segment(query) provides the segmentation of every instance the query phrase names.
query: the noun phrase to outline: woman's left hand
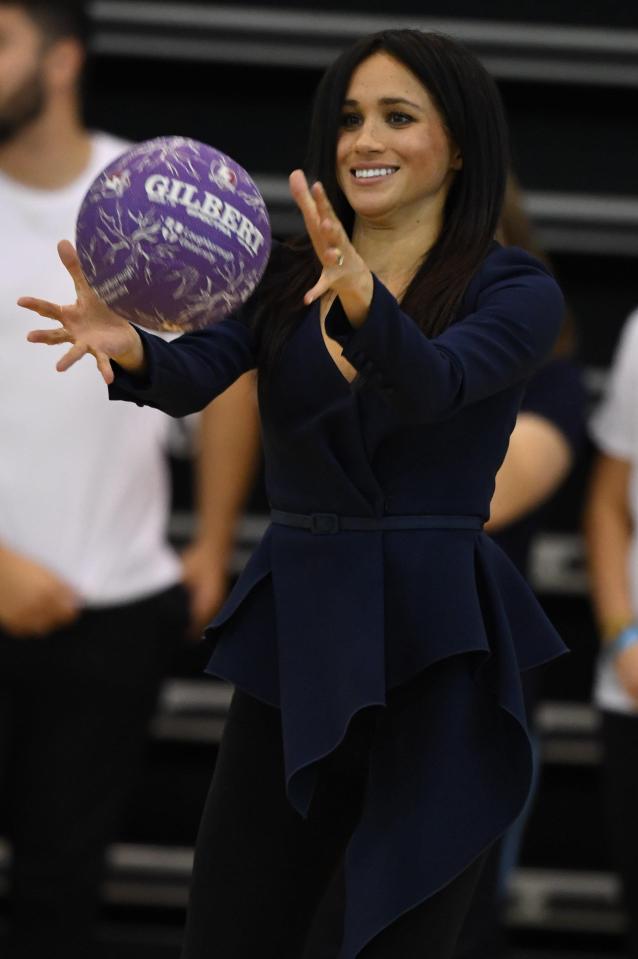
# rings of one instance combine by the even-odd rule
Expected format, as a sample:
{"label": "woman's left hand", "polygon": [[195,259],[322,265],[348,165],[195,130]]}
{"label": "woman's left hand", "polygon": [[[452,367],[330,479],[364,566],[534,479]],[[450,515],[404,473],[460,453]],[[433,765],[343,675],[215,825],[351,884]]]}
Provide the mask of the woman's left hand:
{"label": "woman's left hand", "polygon": [[356,325],[363,322],[372,298],[373,288],[372,274],[352,244],[344,228],[335,213],[322,185],[317,181],[310,190],[303,170],[294,170],[289,179],[291,193],[303,216],[306,228],[317,256],[323,267],[319,281],[304,295],[304,302],[309,305],[329,290],[333,290],[340,298],[350,321]]}

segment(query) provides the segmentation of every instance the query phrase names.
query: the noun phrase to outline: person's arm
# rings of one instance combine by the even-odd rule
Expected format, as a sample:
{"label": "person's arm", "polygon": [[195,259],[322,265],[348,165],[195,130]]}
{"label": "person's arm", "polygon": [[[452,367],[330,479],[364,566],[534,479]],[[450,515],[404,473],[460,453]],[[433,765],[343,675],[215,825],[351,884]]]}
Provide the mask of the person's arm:
{"label": "person's arm", "polygon": [[18,299],[18,305],[37,314],[60,324],[56,329],[32,330],[27,338],[30,342],[48,345],[71,344],[70,348],[56,364],[56,369],[63,373],[89,353],[94,357],[100,373],[106,384],[112,383],[114,376],[110,361],[117,361],[122,369],[135,376],[144,376],[146,371],[145,354],[140,336],[132,325],[109,308],[105,302],[99,299],[88,283],[83,273],[76,251],[69,241],[63,240],[58,245],[58,253],[61,261],[73,281],[77,298],[75,304],[61,305],[37,298],[25,296]]}
{"label": "person's arm", "polygon": [[562,323],[563,303],[559,288],[543,267],[521,251],[502,249],[490,257],[482,271],[483,286],[474,312],[448,327],[442,334],[432,339],[427,338],[412,318],[405,314],[392,294],[375,277],[373,298],[365,321],[357,330],[351,327],[337,299],[326,318],[326,332],[341,343],[344,356],[361,374],[368,388],[377,390],[408,423],[439,422],[456,414],[465,407],[529,378],[551,351]]}
{"label": "person's arm", "polygon": [[183,577],[191,595],[192,622],[198,634],[216,612],[226,596],[228,574],[238,520],[255,480],[260,451],[260,435],[255,373],[250,372],[245,374],[206,408],[201,414],[196,474],[197,498],[197,525],[195,539],[183,554]]}
{"label": "person's arm", "polygon": [[11,635],[19,637],[41,635],[68,624],[78,616],[81,601],[70,585],[53,572],[40,564],[0,543],[0,627]]}
{"label": "person's arm", "polygon": [[628,486],[631,473],[631,465],[629,461],[601,454],[594,465],[584,515],[584,527],[587,549],[590,578],[591,596],[598,622],[603,634],[613,631],[614,626],[628,623],[634,618],[630,592],[628,558],[632,534],[632,525],[628,508]]}
{"label": "person's arm", "polygon": [[[594,465],[584,516],[584,524],[590,579],[591,596],[603,643],[608,645],[627,626],[635,621],[629,579],[629,554],[633,533],[633,526],[629,510],[628,490],[632,467],[630,461],[602,454]],[[633,698],[638,701],[638,644],[634,644],[615,656],[614,661],[620,682]]]}
{"label": "person's arm", "polygon": [[247,323],[233,315],[206,330],[187,334],[168,342],[159,337],[139,331],[146,359],[146,372],[143,378],[117,368],[114,380],[109,386],[109,399],[123,400],[158,409],[174,417],[185,416],[202,410],[241,376],[256,365],[252,334]]}
{"label": "person's arm", "polygon": [[377,390],[408,423],[437,422],[455,415],[463,408],[529,378],[550,352],[560,332],[565,307],[560,289],[543,265],[520,249],[500,248],[483,264],[475,311],[447,328],[440,336],[429,340],[411,317],[404,313],[395,297],[367,268],[332,209],[321,185],[315,183],[310,191],[301,171],[295,171],[290,179],[292,193],[302,213],[314,249],[323,268],[316,285],[304,295],[308,305],[330,289],[337,295],[325,320],[326,334],[341,344],[344,358],[356,369],[367,388]]}
{"label": "person's arm", "polygon": [[156,336],[141,332],[109,308],[92,290],[83,274],[76,251],[68,241],[62,241],[58,247],[60,258],[74,282],[77,298],[74,304],[64,306],[32,297],[22,297],[17,304],[60,324],[58,328],[31,331],[27,338],[31,342],[49,345],[72,344],[55,367],[63,373],[87,354],[93,355],[111,398],[154,407],[174,416],[183,416],[202,409],[246,371],[256,365],[252,334],[248,324],[235,316],[230,316],[205,332],[188,334],[168,343]]}
{"label": "person's arm", "polygon": [[561,430],[546,418],[534,413],[520,412],[511,435],[507,454],[496,476],[495,489],[491,502],[490,517],[485,527],[488,532],[492,533],[522,518],[540,506],[558,489],[570,471],[573,460],[572,448]]}

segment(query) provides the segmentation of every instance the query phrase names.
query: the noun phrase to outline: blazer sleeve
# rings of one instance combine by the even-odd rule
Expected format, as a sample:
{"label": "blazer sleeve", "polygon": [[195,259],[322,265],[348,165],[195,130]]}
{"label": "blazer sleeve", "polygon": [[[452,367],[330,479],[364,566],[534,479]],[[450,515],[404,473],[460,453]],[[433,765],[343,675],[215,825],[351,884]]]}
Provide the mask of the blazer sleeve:
{"label": "blazer sleeve", "polygon": [[238,314],[223,320],[207,330],[183,335],[170,342],[139,329],[147,362],[147,374],[143,377],[133,376],[114,363],[115,378],[109,389],[109,399],[131,401],[140,406],[150,406],[176,417],[184,416],[202,409],[213,399],[227,388],[242,374],[256,365],[253,335],[247,322]]}
{"label": "blazer sleeve", "polygon": [[327,333],[341,343],[344,357],[358,370],[365,385],[378,390],[410,422],[432,422],[448,418],[463,408],[528,378],[548,355],[558,335],[563,318],[564,302],[558,285],[541,263],[518,248],[498,248],[484,263],[479,276],[479,287],[473,311],[435,338],[428,339],[414,321],[402,311],[397,301],[375,276],[372,303],[364,323],[356,329],[350,325],[337,298],[326,320]]}

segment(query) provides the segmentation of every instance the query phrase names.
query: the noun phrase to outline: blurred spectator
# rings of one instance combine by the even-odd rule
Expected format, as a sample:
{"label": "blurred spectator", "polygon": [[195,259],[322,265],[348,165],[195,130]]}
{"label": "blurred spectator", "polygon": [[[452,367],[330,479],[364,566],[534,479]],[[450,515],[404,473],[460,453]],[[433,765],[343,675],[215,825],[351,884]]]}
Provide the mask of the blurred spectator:
{"label": "blurred spectator", "polygon": [[638,492],[638,315],[637,311],[629,317],[623,330],[612,367],[606,397],[593,416],[590,426],[592,436],[600,452],[593,471],[585,517],[592,597],[602,642],[598,659],[594,689],[594,700],[602,715],[606,820],[613,862],[620,875],[629,928],[629,957],[638,959],[638,830],[636,826],[638,803],[638,543],[636,536]]}
{"label": "blurred spectator", "polygon": [[81,4],[62,0],[0,1],[0,204],[3,216],[0,280],[2,323],[0,327],[0,787],[13,853],[11,878],[12,958],[89,959],[96,954],[91,942],[106,844],[113,838],[129,781],[135,772],[161,682],[185,628],[200,630],[223,600],[234,525],[253,475],[258,444],[258,421],[253,379],[247,374],[203,414],[200,425],[199,521],[196,539],[180,562],[165,540],[170,490],[164,453],[169,420],[153,410],[106,402],[105,392],[90,368],[60,379],[47,356],[34,356],[25,339],[30,320],[14,303],[24,289],[43,289],[63,302],[73,298],[55,256],[55,240],[74,236],[75,215],[85,191],[100,170],[128,145],[104,133],[90,133],[82,126],[80,88],[86,48],[86,18]]}

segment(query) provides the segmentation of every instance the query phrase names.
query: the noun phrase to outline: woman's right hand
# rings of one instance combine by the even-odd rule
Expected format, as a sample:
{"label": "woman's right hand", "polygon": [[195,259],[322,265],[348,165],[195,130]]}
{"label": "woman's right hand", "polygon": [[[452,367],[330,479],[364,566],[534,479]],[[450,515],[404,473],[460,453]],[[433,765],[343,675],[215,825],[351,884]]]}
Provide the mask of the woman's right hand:
{"label": "woman's right hand", "polygon": [[56,369],[61,372],[65,371],[88,353],[94,356],[99,370],[107,386],[113,382],[114,376],[111,364],[111,358],[129,372],[139,375],[145,372],[145,358],[141,338],[133,326],[126,320],[110,309],[92,290],[83,273],[76,251],[69,241],[63,240],[58,245],[58,253],[61,261],[73,280],[77,296],[76,304],[63,306],[32,297],[23,297],[18,300],[18,305],[61,323],[61,328],[31,331],[26,338],[31,342],[52,345],[70,343],[73,347],[57,362]]}

